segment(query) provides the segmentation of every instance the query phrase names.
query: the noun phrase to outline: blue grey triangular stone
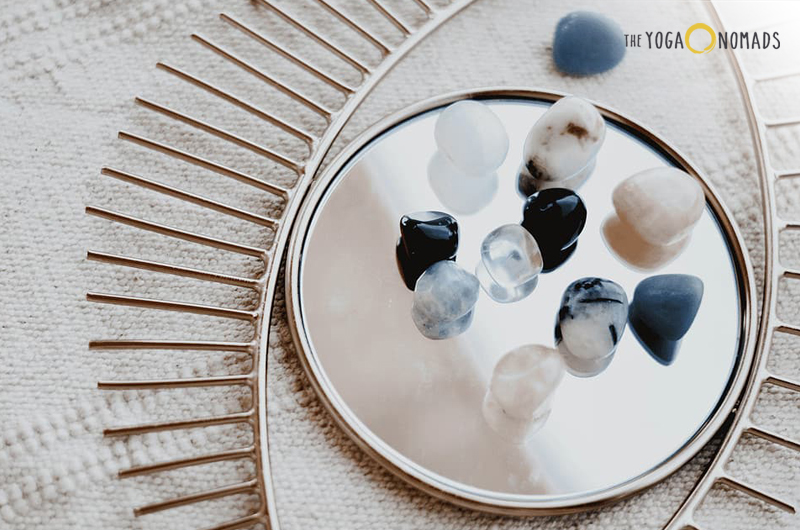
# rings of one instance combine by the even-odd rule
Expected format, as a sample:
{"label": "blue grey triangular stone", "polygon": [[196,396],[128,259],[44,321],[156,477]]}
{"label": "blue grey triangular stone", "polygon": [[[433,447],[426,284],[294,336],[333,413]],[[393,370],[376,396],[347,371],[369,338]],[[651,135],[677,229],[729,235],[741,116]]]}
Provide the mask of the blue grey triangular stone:
{"label": "blue grey triangular stone", "polygon": [[696,276],[680,274],[668,274],[649,277],[638,284],[635,290],[633,301],[630,308],[631,324],[637,323],[644,326],[652,333],[662,338],[670,340],[680,340],[692,325],[703,297],[703,282]]}

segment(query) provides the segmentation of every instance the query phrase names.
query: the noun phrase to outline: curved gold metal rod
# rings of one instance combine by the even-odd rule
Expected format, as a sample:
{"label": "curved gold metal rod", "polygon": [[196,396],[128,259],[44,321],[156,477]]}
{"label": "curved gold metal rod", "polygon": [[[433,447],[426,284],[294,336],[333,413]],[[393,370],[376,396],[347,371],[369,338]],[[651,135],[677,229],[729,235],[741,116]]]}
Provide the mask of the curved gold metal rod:
{"label": "curved gold metal rod", "polygon": [[257,493],[260,500],[257,512],[214,526],[212,530],[230,530],[262,524],[271,530],[280,529],[270,471],[265,396],[269,325],[275,297],[278,264],[270,256],[282,256],[303,197],[334,142],[355,111],[375,86],[413,47],[474,0],[459,0],[443,10],[434,10],[421,0],[412,0],[426,11],[428,22],[415,30],[406,27],[407,39],[391,52],[370,32],[333,7],[326,11],[386,54],[384,60],[374,71],[266,0],[258,0],[259,4],[271,9],[285,22],[299,30],[367,76],[357,89],[346,86],[240,22],[222,14],[223,19],[310,73],[322,82],[341,90],[347,97],[342,107],[334,111],[317,104],[254,66],[200,36],[192,35],[193,39],[324,117],[329,125],[323,134],[316,137],[205,81],[164,63],[157,63],[159,68],[276,126],[307,143],[311,158],[302,162],[291,160],[267,148],[191,116],[141,98],[135,100],[142,106],[260,154],[297,172],[300,177],[293,189],[285,189],[202,157],[150,139],[121,131],[120,138],[276,195],[286,199],[283,215],[278,219],[272,219],[117,169],[106,168],[101,172],[116,179],[248,221],[275,229],[275,242],[270,250],[238,244],[96,207],[86,207],[87,213],[119,223],[171,237],[259,258],[265,266],[258,278],[252,279],[137,258],[93,251],[86,256],[94,261],[254,289],[259,295],[259,309],[255,311],[109,294],[88,293],[88,301],[152,309],[185,312],[244,320],[253,325],[253,340],[249,342],[203,341],[170,341],[135,339],[101,340],[90,342],[90,349],[119,350],[152,349],[214,351],[247,353],[253,355],[253,366],[247,374],[153,381],[108,381],[97,384],[101,389],[130,390],[238,385],[250,388],[254,405],[250,410],[215,416],[106,428],[104,434],[111,437],[132,436],[161,431],[247,423],[254,430],[253,444],[249,447],[140,466],[120,471],[120,477],[134,476],[228,460],[247,458],[256,462],[257,476],[245,482],[148,505],[134,510],[137,516],[240,493]]}
{"label": "curved gold metal rod", "polygon": [[[754,485],[747,484],[729,475],[725,467],[743,434],[749,433],[791,449],[799,450],[794,443],[760,429],[752,423],[751,414],[763,384],[782,380],[772,375],[767,368],[768,353],[775,333],[800,334],[797,327],[784,324],[776,317],[778,281],[787,273],[776,262],[780,231],[790,227],[789,223],[776,224],[777,214],[775,207],[775,182],[782,176],[772,169],[765,133],[766,126],[757,109],[753,91],[754,85],[758,80],[747,77],[736,50],[726,49],[726,53],[742,93],[750,132],[756,154],[764,226],[765,248],[763,295],[756,350],[748,380],[730,426],[715,457],[706,471],[677,511],[665,526],[664,530],[703,529],[695,518],[696,510],[716,485],[726,486],[789,513],[795,513],[795,506],[762,491]],[[706,4],[714,21],[715,27],[725,27],[713,0],[708,0]],[[787,382],[789,390],[800,391],[800,387]],[[780,74],[776,76],[767,76],[762,79],[772,79],[792,74]]]}

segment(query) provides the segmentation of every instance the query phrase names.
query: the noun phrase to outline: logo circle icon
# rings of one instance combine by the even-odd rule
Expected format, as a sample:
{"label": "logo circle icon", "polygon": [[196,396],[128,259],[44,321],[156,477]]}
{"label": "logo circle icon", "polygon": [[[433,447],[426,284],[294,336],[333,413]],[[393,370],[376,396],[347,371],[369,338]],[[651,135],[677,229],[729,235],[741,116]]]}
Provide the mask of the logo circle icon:
{"label": "logo circle icon", "polygon": [[[696,23],[687,29],[685,36],[685,45],[690,51],[696,54],[702,54],[707,53],[715,47],[716,43],[716,35],[713,29],[705,23]],[[690,43],[690,37],[693,32],[699,29],[705,30],[711,37],[710,44],[702,50],[697,50],[692,47]]]}

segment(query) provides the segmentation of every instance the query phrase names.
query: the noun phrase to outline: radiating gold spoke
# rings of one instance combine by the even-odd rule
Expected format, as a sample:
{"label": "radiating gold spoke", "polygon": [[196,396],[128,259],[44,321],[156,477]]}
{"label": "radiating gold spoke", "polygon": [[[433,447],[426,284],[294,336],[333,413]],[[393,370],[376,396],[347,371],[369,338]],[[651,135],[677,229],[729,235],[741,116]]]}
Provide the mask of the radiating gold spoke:
{"label": "radiating gold spoke", "polygon": [[201,120],[137,96],[134,102],[148,109],[201,130],[249,150],[294,171],[298,175],[302,173],[303,168],[302,163],[295,161],[276,152],[268,148],[209,124]]}
{"label": "radiating gold spoke", "polygon": [[740,480],[725,476],[717,478],[717,483],[721,484],[735,490],[750,496],[760,501],[775,507],[790,514],[795,514],[795,508],[790,504],[760,490],[755,487]]}
{"label": "radiating gold spoke", "polygon": [[140,507],[133,511],[136,516],[141,516],[169,509],[234,495],[246,493],[254,493],[258,482],[254,479],[252,480],[215,489],[184,496]]}
{"label": "radiating gold spoke", "polygon": [[252,385],[252,377],[249,374],[245,375],[219,376],[196,378],[161,380],[117,381],[100,381],[97,385],[98,389],[103,390],[129,390],[162,389],[193,388],[202,387],[223,386]]}
{"label": "radiating gold spoke", "polygon": [[745,432],[773,443],[795,451],[800,451],[800,443],[799,443],[784,436],[756,426],[751,426],[745,430]]}
{"label": "radiating gold spoke", "polygon": [[227,308],[175,301],[167,301],[121,295],[98,293],[87,293],[87,300],[92,302],[151,309],[191,313],[226,318],[243,320],[252,322],[258,317],[258,312]]}
{"label": "radiating gold spoke", "polygon": [[[266,516],[261,514],[254,514],[225,523],[205,528],[204,530],[236,530],[246,528],[261,523],[266,524]],[[266,530],[272,530],[268,525]]]}
{"label": "radiating gold spoke", "polygon": [[248,102],[214,85],[174,67],[160,61],[156,66],[160,69],[173,75],[226,101],[267,122],[277,127],[303,141],[308,145],[314,143],[314,137],[309,133],[296,126],[291,124]]}
{"label": "radiating gold spoke", "polygon": [[765,379],[765,383],[769,384],[797,392],[800,392],[800,381],[790,379],[775,375],[770,375]]}
{"label": "radiating gold spoke", "polygon": [[126,436],[165,431],[234,424],[252,422],[252,411],[234,413],[206,418],[171,421],[130,426],[106,428],[103,432],[105,436],[113,437],[120,436]]}
{"label": "radiating gold spoke", "polygon": [[353,93],[355,89],[333,78],[331,75],[326,73],[295,55],[291,52],[245,24],[233,17],[224,13],[220,13],[220,18],[261,44],[272,50],[317,78],[332,87],[348,95]]}
{"label": "radiating gold spoke", "polygon": [[406,36],[411,35],[411,30],[403,23],[399,19],[399,18],[389,11],[386,7],[381,4],[379,0],[366,0],[371,4],[377,9],[379,13]]}
{"label": "radiating gold spoke", "polygon": [[135,340],[95,340],[89,342],[89,349],[96,350],[165,350],[210,351],[252,353],[255,344],[246,342],[185,341],[136,340]]}
{"label": "radiating gold spoke", "polygon": [[282,82],[277,80],[262,70],[202,36],[196,34],[192,34],[193,39],[213,52],[251,74],[289,97],[302,104],[323,117],[329,122],[333,111],[314,101],[290,87]]}
{"label": "radiating gold spoke", "polygon": [[266,249],[243,245],[221,239],[203,235],[130,216],[102,208],[87,206],[85,210],[87,214],[113,221],[122,224],[174,238],[224,250],[260,258],[266,262],[267,256]]}
{"label": "radiating gold spoke", "polygon": [[89,251],[86,256],[90,261],[94,261],[172,275],[248,288],[256,290],[260,287],[258,280],[238,277],[212,272],[205,271],[174,265],[99,252]]}
{"label": "radiating gold spoke", "polygon": [[136,175],[108,167],[101,169],[101,174],[160,193],[234,217],[263,226],[273,228],[279,224],[278,220],[250,212],[170,186]]}
{"label": "radiating gold spoke", "polygon": [[428,3],[424,0],[414,0],[417,5],[425,11],[427,17],[428,16],[429,17],[433,15],[433,10]]}
{"label": "radiating gold spoke", "polygon": [[274,184],[256,178],[225,166],[171,146],[124,131],[120,131],[117,136],[123,140],[129,141],[138,145],[189,163],[227,177],[231,178],[286,199],[290,196],[288,190]]}
{"label": "radiating gold spoke", "polygon": [[125,478],[190,467],[225,461],[255,458],[255,448],[251,446],[245,448],[185,458],[169,461],[146,465],[138,466],[118,471],[119,478]]}
{"label": "radiating gold spoke", "polygon": [[368,31],[362,26],[358,24],[350,17],[346,15],[332,5],[326,0],[314,0],[327,11],[353,30],[369,42],[379,50],[383,56],[389,54],[391,50],[388,46],[376,36]]}
{"label": "radiating gold spoke", "polygon": [[355,68],[363,74],[369,74],[370,70],[366,66],[320,35],[296,19],[267,0],[255,0],[261,5],[271,10],[283,20],[325,48],[329,51]]}

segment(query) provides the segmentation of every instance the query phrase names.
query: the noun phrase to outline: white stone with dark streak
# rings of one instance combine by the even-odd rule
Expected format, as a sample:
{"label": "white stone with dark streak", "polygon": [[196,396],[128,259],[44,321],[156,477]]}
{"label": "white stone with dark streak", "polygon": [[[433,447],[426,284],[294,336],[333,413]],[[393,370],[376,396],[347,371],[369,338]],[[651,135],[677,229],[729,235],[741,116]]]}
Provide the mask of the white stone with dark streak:
{"label": "white stone with dark streak", "polygon": [[576,187],[585,180],[594,167],[595,159],[605,137],[606,131],[605,121],[599,112],[592,104],[578,97],[565,97],[552,105],[531,128],[524,145],[523,162],[528,171],[529,177],[538,183],[536,188],[552,187],[554,181],[569,184],[561,187]]}
{"label": "white stone with dark streak", "polygon": [[565,290],[558,316],[555,331],[556,343],[571,374],[582,377],[591,377],[603,371],[610,363],[626,327],[628,312],[628,299],[622,287],[612,281],[600,278],[583,278],[574,282]]}

